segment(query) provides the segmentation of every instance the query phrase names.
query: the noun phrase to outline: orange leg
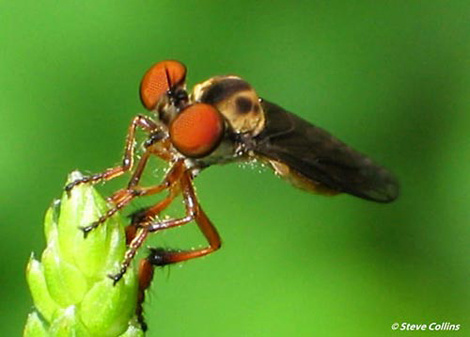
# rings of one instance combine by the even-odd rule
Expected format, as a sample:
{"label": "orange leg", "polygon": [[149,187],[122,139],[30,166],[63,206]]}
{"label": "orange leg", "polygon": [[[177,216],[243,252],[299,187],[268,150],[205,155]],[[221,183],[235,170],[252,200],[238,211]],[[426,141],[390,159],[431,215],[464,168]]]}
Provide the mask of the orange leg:
{"label": "orange leg", "polygon": [[133,217],[132,224],[126,227],[126,240],[128,244],[128,249],[125,254],[123,262],[121,263],[121,267],[118,273],[113,275],[112,274],[108,275],[113,280],[115,284],[122,278],[139,249],[145,240],[149,232],[146,227],[141,227],[139,223],[143,219],[150,221],[171,203],[171,201],[179,194],[179,188],[177,184],[171,186],[170,195],[155,205],[139,213]]}
{"label": "orange leg", "polygon": [[[107,211],[104,215],[100,216],[96,221],[87,226],[79,228],[84,232],[85,237],[94,229],[103,223],[109,218],[132,201],[136,197],[146,196],[155,194],[167,189],[174,184],[174,182],[178,180],[184,169],[182,160],[176,162],[170,170],[161,184],[155,186],[147,187],[134,186],[130,189],[124,189],[116,192],[108,199],[116,205]],[[147,162],[150,152],[146,151],[139,162],[138,168],[142,167],[142,171]]]}
{"label": "orange leg", "polygon": [[199,228],[209,243],[208,247],[196,250],[186,251],[181,251],[165,250],[161,248],[152,249],[151,253],[148,258],[152,265],[161,266],[179,262],[203,256],[213,252],[220,248],[221,244],[221,239],[216,229],[200,206],[195,193],[189,173],[186,171],[182,176],[180,182],[186,206],[186,216],[182,218],[178,219],[163,220],[158,222],[145,224],[145,222],[139,225],[151,232],[157,231],[183,225],[193,220],[195,220]]}
{"label": "orange leg", "polygon": [[170,145],[169,141],[166,137],[166,134],[161,131],[151,134],[150,136],[144,144],[146,150],[142,156],[128,184],[128,189],[131,189],[138,184],[141,178],[143,172],[147,164],[149,158],[151,154],[155,155],[159,157],[168,162],[172,159],[172,157],[169,151]]}
{"label": "orange leg", "polygon": [[[195,220],[199,228],[208,241],[209,246],[202,249],[187,251],[181,251],[165,250],[161,248],[156,248],[152,249],[147,259],[153,266],[161,266],[179,262],[209,254],[220,248],[221,244],[221,240],[217,231],[200,206],[197,199],[192,183],[190,173],[184,170],[178,182],[178,188],[182,191],[186,208],[186,215],[181,218],[152,222],[152,218],[170,204],[173,199],[178,193],[172,193],[165,199],[155,206],[143,211],[137,218],[136,223],[131,225],[138,228],[137,233],[134,238],[135,228],[129,228],[128,233],[128,237],[133,238],[130,244],[124,260],[118,273],[114,275],[107,275],[113,280],[115,285],[122,278],[139,248],[143,243],[148,233],[171,228],[183,225]],[[176,188],[173,184],[172,189]]]}
{"label": "orange leg", "polygon": [[117,177],[132,169],[134,161],[134,151],[135,135],[137,127],[141,128],[148,133],[156,133],[158,130],[158,125],[148,117],[141,115],[137,115],[132,121],[129,127],[126,139],[124,155],[123,160],[121,165],[116,167],[110,168],[103,172],[78,179],[66,185],[65,190],[68,194],[76,186],[85,183],[96,183],[100,181],[107,181]]}
{"label": "orange leg", "polygon": [[149,232],[144,228],[140,228],[130,243],[128,249],[125,254],[123,263],[122,262],[120,271],[116,274],[108,274],[108,277],[112,279],[114,285],[120,280],[127,270],[131,262],[135,256],[137,252],[139,247],[143,244]]}

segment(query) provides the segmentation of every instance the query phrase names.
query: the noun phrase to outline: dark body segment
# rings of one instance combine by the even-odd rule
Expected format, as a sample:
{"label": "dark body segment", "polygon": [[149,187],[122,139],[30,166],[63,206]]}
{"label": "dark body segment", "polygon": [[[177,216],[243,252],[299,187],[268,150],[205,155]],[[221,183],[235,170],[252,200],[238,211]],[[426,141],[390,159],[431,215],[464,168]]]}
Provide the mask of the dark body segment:
{"label": "dark body segment", "polygon": [[250,90],[251,86],[245,81],[239,78],[233,77],[234,78],[220,76],[222,77],[215,77],[214,82],[204,93],[200,99],[203,102],[211,104],[216,104],[229,98],[235,94],[243,91]]}

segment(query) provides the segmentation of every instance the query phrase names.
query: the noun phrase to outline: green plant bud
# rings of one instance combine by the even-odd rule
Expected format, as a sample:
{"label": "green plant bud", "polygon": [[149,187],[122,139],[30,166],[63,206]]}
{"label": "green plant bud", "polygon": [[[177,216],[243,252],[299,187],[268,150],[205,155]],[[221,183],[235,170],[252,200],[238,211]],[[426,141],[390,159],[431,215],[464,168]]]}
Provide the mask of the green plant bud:
{"label": "green plant bud", "polygon": [[[107,275],[118,272],[126,249],[124,227],[120,216],[116,214],[94,230],[85,238],[80,228],[89,225],[95,221],[111,207],[96,191],[93,187],[87,184],[82,184],[75,187],[68,196],[65,192],[60,202],[56,200],[46,212],[44,229],[47,245],[38,262],[32,254],[27,266],[26,277],[34,303],[35,309],[28,317],[23,336],[122,336],[131,337],[144,335],[135,317],[135,308],[137,301],[137,276],[133,267],[129,268],[123,278],[115,285]],[[68,182],[81,178],[81,174],[74,171],[69,177]]]}

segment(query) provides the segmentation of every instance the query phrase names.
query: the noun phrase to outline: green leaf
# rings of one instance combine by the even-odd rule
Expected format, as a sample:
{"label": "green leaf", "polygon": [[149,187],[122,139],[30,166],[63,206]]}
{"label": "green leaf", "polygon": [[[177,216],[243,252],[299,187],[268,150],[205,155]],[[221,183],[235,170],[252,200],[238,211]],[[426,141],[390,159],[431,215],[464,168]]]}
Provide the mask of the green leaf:
{"label": "green leaf", "polygon": [[43,321],[40,319],[39,315],[35,312],[29,314],[27,320],[24,331],[23,336],[26,337],[45,337],[49,336]]}
{"label": "green leaf", "polygon": [[55,317],[53,319],[49,332],[50,335],[56,337],[81,337],[81,336],[85,337],[92,336],[81,321],[78,316],[76,307],[73,305],[63,310]]}
{"label": "green leaf", "polygon": [[27,268],[26,274],[27,276],[27,282],[29,286],[35,305],[38,310],[46,320],[51,320],[52,317],[55,311],[59,309],[59,305],[54,301],[50,295],[45,279],[43,271],[43,267],[41,263],[34,259],[33,255],[31,255]]}
{"label": "green leaf", "polygon": [[55,242],[50,242],[42,256],[42,262],[44,267],[46,283],[52,298],[63,307],[73,304],[79,303],[87,291],[87,282],[84,275],[81,272],[76,266],[63,260],[61,255]]}
{"label": "green leaf", "polygon": [[[124,331],[129,323],[128,317],[132,317],[136,307],[137,288],[136,279],[127,277],[127,273],[114,287],[112,280],[108,278],[94,284],[93,288],[86,295],[81,304],[81,316],[84,322],[91,332],[98,334],[100,333],[104,336],[115,336]],[[102,326],[108,326],[108,330],[103,330]],[[113,322],[113,324],[106,324],[106,322]]]}

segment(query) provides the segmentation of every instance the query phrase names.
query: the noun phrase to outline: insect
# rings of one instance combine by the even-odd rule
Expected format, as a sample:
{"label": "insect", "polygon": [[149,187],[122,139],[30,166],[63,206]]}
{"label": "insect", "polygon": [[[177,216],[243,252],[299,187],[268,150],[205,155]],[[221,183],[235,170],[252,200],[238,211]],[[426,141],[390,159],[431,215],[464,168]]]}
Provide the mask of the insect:
{"label": "insect", "polygon": [[[145,108],[151,112],[152,116],[140,115],[134,117],[128,129],[122,164],[95,175],[84,177],[69,184],[64,188],[69,192],[73,187],[83,183],[95,183],[112,179],[131,170],[132,174],[126,187],[114,193],[109,199],[114,207],[90,225],[82,228],[85,236],[134,199],[167,191],[167,196],[158,203],[135,214],[131,226],[127,252],[118,273],[110,276],[116,283],[123,276],[139,248],[150,233],[184,225],[194,221],[207,239],[208,247],[195,250],[178,250],[152,249],[143,269],[148,276],[151,266],[161,266],[200,257],[216,251],[221,245],[220,236],[199,203],[192,181],[200,171],[215,164],[255,160],[268,163],[276,173],[296,187],[312,192],[329,195],[346,193],[368,200],[384,203],[393,201],[399,195],[399,184],[391,173],[320,128],[275,104],[260,98],[248,82],[237,76],[216,76],[196,85],[190,93],[186,88],[186,68],[180,61],[168,60],[154,64],[145,74],[140,84],[140,98]],[[141,186],[139,183],[150,156],[156,156],[169,163],[169,168],[161,183],[153,186]],[[157,216],[179,195],[183,195],[186,213],[183,217],[160,220]],[[134,162],[135,133],[138,128],[148,134],[143,146],[144,150],[139,160]],[[143,289],[149,286],[144,279]]]}

